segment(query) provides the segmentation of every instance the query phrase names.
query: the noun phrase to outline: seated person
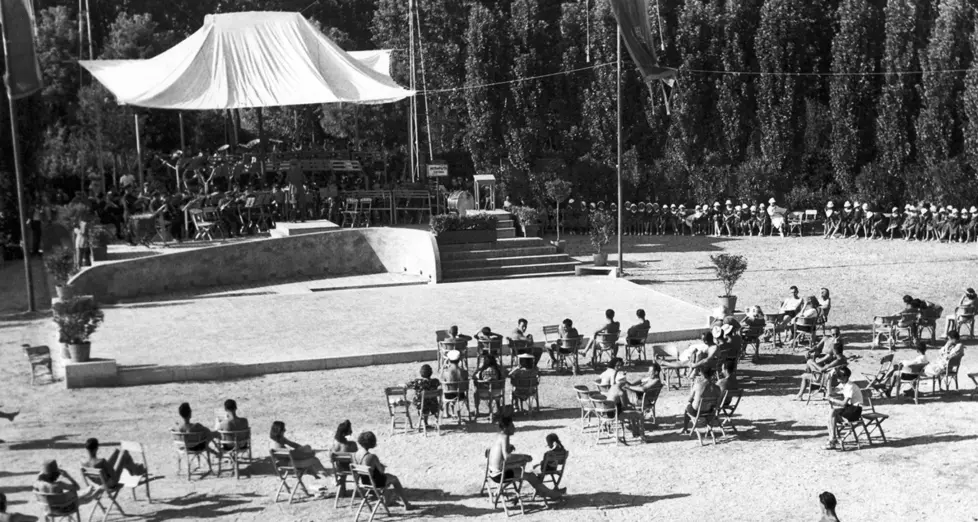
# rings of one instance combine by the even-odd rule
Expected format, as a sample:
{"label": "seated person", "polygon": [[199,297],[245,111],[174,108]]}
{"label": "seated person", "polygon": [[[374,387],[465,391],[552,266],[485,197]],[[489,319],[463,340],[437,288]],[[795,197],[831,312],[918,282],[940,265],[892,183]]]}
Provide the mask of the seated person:
{"label": "seated person", "polygon": [[[559,333],[561,339],[574,339],[579,337],[578,331],[573,327],[573,323],[571,319],[565,318],[562,322]],[[561,353],[570,353],[569,351],[562,348],[556,343],[548,347],[548,351],[552,362],[556,360],[555,354],[559,349]]]}
{"label": "seated person", "polygon": [[839,383],[839,390],[842,396],[841,401],[837,399],[830,399],[833,409],[828,419],[828,426],[829,440],[825,449],[830,450],[836,448],[838,436],[836,423],[840,417],[853,422],[861,419],[863,397],[862,392],[854,383],[849,380],[851,373],[848,367],[840,367],[835,373]]}
{"label": "seated person", "polygon": [[[893,365],[885,377],[884,382],[888,383],[885,391],[887,398],[891,396],[894,388],[899,386],[900,381],[911,381],[916,380],[923,371],[929,361],[926,356],[927,344],[924,340],[918,340],[915,345],[917,355],[912,358]],[[908,396],[912,395],[912,390],[908,390],[904,393]],[[900,371],[900,375],[899,379],[896,378],[896,371]]]}
{"label": "seated person", "polygon": [[433,371],[430,365],[424,363],[419,370],[419,378],[409,381],[405,386],[416,391],[413,400],[414,405],[421,413],[422,419],[425,425],[427,425],[428,416],[438,414],[440,408],[438,398],[428,398],[422,406],[422,392],[436,390],[440,389],[440,383],[438,379],[432,378]]}
{"label": "seated person", "polygon": [[482,341],[497,340],[501,340],[502,336],[498,334],[491,331],[490,327],[484,326],[475,336],[476,339]]}
{"label": "seated person", "polygon": [[783,317],[782,325],[785,325],[799,313],[803,305],[803,300],[800,298],[797,286],[792,286],[789,288],[790,294],[781,304],[779,308],[779,312]]}
{"label": "seated person", "polygon": [[759,305],[755,305],[748,308],[745,313],[744,324],[750,328],[757,327],[761,327],[765,325],[766,321],[764,313],[762,309]]}
{"label": "seated person", "polygon": [[696,373],[707,367],[714,367],[716,358],[720,352],[719,343],[715,339],[720,338],[722,342],[726,343],[722,338],[722,328],[715,326],[711,332],[705,332],[701,336],[702,343],[697,350],[689,360],[691,372]]}
{"label": "seated person", "polygon": [[831,346],[831,352],[818,358],[810,359],[806,361],[807,371],[801,377],[801,383],[799,391],[794,400],[803,400],[805,391],[809,390],[816,377],[816,373],[822,373],[822,379],[826,379],[830,378],[832,370],[838,368],[848,366],[848,360],[844,354],[844,345],[841,339],[836,339]]}
{"label": "seated person", "polygon": [[524,318],[520,318],[516,327],[510,335],[510,339],[513,341],[521,341],[527,343],[528,348],[519,348],[517,355],[524,353],[531,353],[534,358],[534,365],[538,364],[543,352],[543,347],[539,347],[534,345],[533,335],[526,333],[528,326],[528,321]]}
{"label": "seated person", "polygon": [[622,359],[615,357],[609,362],[609,366],[600,376],[597,383],[608,400],[614,400],[620,412],[628,406],[628,399],[624,391],[628,383],[626,374],[622,369],[624,364]]}
{"label": "seated person", "polygon": [[354,454],[353,459],[354,464],[369,467],[371,479],[375,487],[383,491],[389,486],[392,488],[404,506],[405,510],[413,510],[414,508],[406,498],[405,491],[398,477],[386,472],[386,468],[375,454],[371,454],[370,450],[377,447],[377,439],[373,432],[368,431],[361,433],[358,437],[358,443],[361,449]]}
{"label": "seated person", "polygon": [[192,412],[189,403],[182,403],[178,408],[178,413],[183,421],[179,423],[175,431],[183,433],[199,433],[201,442],[195,446],[186,449],[193,452],[206,450],[212,453],[216,453],[214,449],[210,446],[210,442],[215,439],[216,434],[202,425],[198,423],[191,422]]}
{"label": "seated person", "polygon": [[949,317],[947,321],[946,331],[955,330],[960,330],[961,326],[970,322],[974,322],[974,316],[978,308],[978,296],[973,288],[967,288],[964,294],[958,304],[953,318]]}
{"label": "seated person", "polygon": [[964,346],[960,341],[960,334],[955,330],[947,332],[947,339],[945,344],[941,349],[938,356],[934,361],[930,361],[923,369],[923,375],[930,377],[938,377],[944,375],[948,368],[950,361],[955,358],[963,356],[964,352]]}
{"label": "seated person", "polygon": [[357,451],[357,443],[349,440],[347,438],[353,435],[352,424],[349,420],[345,420],[338,425],[334,435],[334,441],[329,451],[335,452],[348,453],[353,453]]}
{"label": "seated person", "polygon": [[717,383],[720,393],[720,397],[725,398],[721,406],[726,407],[732,402],[734,392],[740,390],[740,386],[736,376],[736,361],[728,358],[723,365],[723,377],[719,379]]}
{"label": "seated person", "polygon": [[820,295],[817,300],[821,315],[823,319],[827,319],[829,314],[831,310],[832,303],[829,290],[826,288],[820,288]]}
{"label": "seated person", "polygon": [[631,391],[635,392],[638,397],[642,396],[644,392],[652,388],[658,387],[663,385],[661,378],[661,366],[656,362],[652,362],[646,375],[636,380],[627,382],[626,388]]}
{"label": "seated person", "polygon": [[819,313],[819,306],[818,301],[815,296],[808,296],[805,300],[802,308],[796,316],[796,321],[799,319],[813,319],[817,317]]}
{"label": "seated person", "polygon": [[[232,399],[227,399],[224,404],[226,418],[217,425],[217,430],[223,432],[242,431],[250,428],[246,418],[238,417],[236,401]],[[230,450],[234,448],[234,444],[224,443],[222,447],[226,450]]]}
{"label": "seated person", "polygon": [[[484,360],[482,365],[473,375],[473,380],[479,383],[484,383],[494,381],[499,381],[503,379],[503,373],[497,362],[496,358],[491,355],[487,355]],[[478,413],[481,402],[480,394],[476,392],[474,400],[475,408]],[[502,391],[500,391],[500,400],[496,400],[497,411],[501,411],[502,401]],[[480,385],[476,384],[477,389]]]}
{"label": "seated person", "polygon": [[[693,384],[684,415],[684,427],[681,434],[689,434],[689,421],[693,419],[697,414],[697,410],[701,404],[717,404],[721,396],[719,387],[713,383],[712,378],[714,374],[714,370],[710,365],[702,369],[703,379],[699,379]],[[707,410],[703,409],[704,414]]]}
{"label": "seated person", "polygon": [[568,452],[564,447],[559,438],[555,433],[549,433],[545,439],[548,449],[544,454],[540,461],[533,469],[538,478],[542,480],[547,472],[553,472],[557,470],[557,466],[554,462],[561,459],[566,459]]}
{"label": "seated person", "polygon": [[[320,460],[315,455],[316,451],[307,445],[301,445],[292,441],[285,436],[286,430],[285,422],[280,421],[274,421],[271,427],[269,436],[271,441],[270,448],[276,450],[289,450],[292,456],[292,460],[297,468],[304,469],[306,473],[321,479],[327,479],[327,470]],[[319,489],[321,493],[325,493],[325,486]]]}
{"label": "seated person", "polygon": [[650,328],[650,323],[646,318],[646,314],[644,309],[639,309],[635,312],[639,322],[629,327],[626,334],[626,338],[629,340],[641,340],[643,343]]}
{"label": "seated person", "polygon": [[715,352],[716,348],[712,331],[706,331],[701,334],[699,343],[692,344],[685,350],[678,355],[678,359],[683,362],[692,363],[698,362],[702,357],[706,357],[711,351]]}
{"label": "seated person", "polygon": [[461,399],[465,401],[468,388],[468,372],[459,365],[461,354],[458,350],[451,350],[446,355],[448,363],[443,370],[441,376],[441,385],[445,387],[445,399],[454,400],[461,393]]}
{"label": "seated person", "polygon": [[124,470],[134,477],[144,475],[147,471],[145,466],[136,463],[127,451],[114,450],[108,459],[98,458],[97,454],[99,447],[99,441],[95,438],[89,438],[85,443],[85,447],[89,458],[82,463],[83,467],[97,468],[103,470],[107,478],[107,487],[111,488],[118,484],[122,471]]}
{"label": "seated person", "polygon": [[[620,334],[620,324],[614,320],[615,314],[614,310],[608,308],[605,313],[606,320],[605,325],[601,328],[595,331],[588,345],[583,352],[587,353],[588,350],[597,349],[596,344],[599,335],[606,334]],[[616,344],[613,344],[609,347],[612,353],[612,357],[617,357],[617,351],[618,349]]]}
{"label": "seated person", "polygon": [[829,335],[824,336],[810,349],[806,352],[806,360],[813,360],[822,357],[825,353],[826,347],[830,351],[833,344],[838,341],[841,341],[841,331],[839,327],[834,327],[830,329]]}
{"label": "seated person", "polygon": [[[489,459],[489,479],[498,483],[505,479],[512,479],[515,475],[515,469],[521,469],[526,461],[512,461],[511,458],[515,449],[510,443],[510,438],[516,431],[511,417],[505,415],[497,422],[498,432],[497,438],[490,448]],[[548,498],[560,498],[565,494],[566,488],[553,490],[545,486],[537,475],[530,473],[525,473],[523,478],[534,490],[538,495]]]}
{"label": "seated person", "polygon": [[459,333],[459,329],[457,325],[452,325],[448,330],[449,338],[448,336],[447,340],[460,341],[468,341],[472,339],[472,337]]}
{"label": "seated person", "polygon": [[[86,502],[89,498],[79,498],[80,485],[65,471],[59,469],[57,462],[54,460],[46,460],[42,466],[41,473],[37,476],[33,487],[33,491],[41,493],[59,495],[56,501],[57,503],[68,502],[73,507]],[[89,495],[95,490],[91,487],[88,491],[84,492],[83,496]]]}

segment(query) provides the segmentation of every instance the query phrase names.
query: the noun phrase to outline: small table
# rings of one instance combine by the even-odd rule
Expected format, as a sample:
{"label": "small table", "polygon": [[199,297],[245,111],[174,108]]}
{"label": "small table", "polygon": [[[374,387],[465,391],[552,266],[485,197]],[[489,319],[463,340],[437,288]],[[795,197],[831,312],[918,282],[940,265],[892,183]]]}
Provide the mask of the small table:
{"label": "small table", "polygon": [[[666,381],[666,385],[671,389],[682,389],[682,375],[681,370],[688,369],[690,364],[680,361],[664,361],[660,363]],[[672,378],[673,374],[678,382],[675,386],[672,383]]]}

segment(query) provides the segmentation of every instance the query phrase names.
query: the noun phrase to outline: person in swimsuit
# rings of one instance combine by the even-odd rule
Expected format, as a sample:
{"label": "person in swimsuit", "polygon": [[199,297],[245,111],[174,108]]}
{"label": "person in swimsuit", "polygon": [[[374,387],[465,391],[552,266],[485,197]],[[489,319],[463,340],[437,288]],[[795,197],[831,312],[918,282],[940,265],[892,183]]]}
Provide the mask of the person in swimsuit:
{"label": "person in swimsuit", "polygon": [[[292,441],[285,437],[286,428],[284,422],[280,421],[274,421],[270,430],[271,448],[275,450],[290,450],[295,466],[305,470],[307,474],[311,474],[320,479],[327,479],[327,470],[320,460],[315,456],[315,452],[309,445],[300,445]],[[324,492],[325,487],[320,490]]]}
{"label": "person in swimsuit", "polygon": [[539,464],[534,466],[534,473],[542,480],[546,472],[555,472],[557,469],[555,461],[566,458],[568,452],[564,447],[559,438],[555,433],[550,433],[545,438],[548,449],[544,454]]}
{"label": "person in swimsuit", "polygon": [[404,489],[397,477],[386,472],[386,468],[380,461],[378,457],[369,451],[377,447],[377,439],[373,432],[367,431],[360,434],[357,441],[361,449],[354,454],[353,461],[354,465],[361,465],[369,468],[372,481],[377,489],[383,491],[390,486],[403,504],[406,510],[413,510],[414,508],[406,498]]}
{"label": "person in swimsuit", "polygon": [[[514,467],[506,465],[515,449],[510,443],[510,438],[516,431],[511,417],[503,416],[497,423],[498,435],[489,452],[489,479],[497,483],[504,479],[512,479],[515,475]],[[536,475],[531,473],[525,473],[523,478],[535,491],[540,496],[553,499],[561,498],[566,492],[566,487],[554,490],[546,487]]]}

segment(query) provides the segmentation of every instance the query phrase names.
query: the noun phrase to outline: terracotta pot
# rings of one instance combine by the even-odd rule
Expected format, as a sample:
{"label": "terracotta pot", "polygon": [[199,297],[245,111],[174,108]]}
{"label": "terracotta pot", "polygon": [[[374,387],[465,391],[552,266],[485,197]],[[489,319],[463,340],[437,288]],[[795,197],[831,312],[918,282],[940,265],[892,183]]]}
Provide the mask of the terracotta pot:
{"label": "terracotta pot", "polygon": [[91,345],[90,341],[85,343],[75,344],[68,344],[68,348],[70,353],[70,361],[78,363],[87,362],[90,360],[90,351]]}
{"label": "terracotta pot", "polygon": [[606,266],[607,262],[608,254],[606,253],[595,253],[593,259],[595,266]]}
{"label": "terracotta pot", "polygon": [[724,316],[734,315],[733,314],[736,309],[737,296],[719,296],[720,303],[723,310]]}

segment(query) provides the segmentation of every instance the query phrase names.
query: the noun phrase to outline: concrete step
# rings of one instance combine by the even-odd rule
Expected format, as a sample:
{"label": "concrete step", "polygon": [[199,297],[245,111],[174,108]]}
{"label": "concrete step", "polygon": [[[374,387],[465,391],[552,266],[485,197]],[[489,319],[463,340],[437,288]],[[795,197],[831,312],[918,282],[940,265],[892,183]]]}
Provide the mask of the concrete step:
{"label": "concrete step", "polygon": [[547,245],[542,238],[525,238],[516,237],[512,238],[502,238],[493,243],[473,243],[446,245],[439,245],[439,252],[450,252],[469,251],[499,249],[517,248],[540,247]]}
{"label": "concrete step", "polygon": [[508,239],[516,237],[516,229],[512,227],[507,228],[497,228],[497,239]]}
{"label": "concrete step", "polygon": [[576,261],[561,262],[519,265],[508,265],[488,267],[482,267],[447,270],[443,269],[443,279],[453,279],[479,277],[486,279],[491,279],[509,275],[560,272],[567,271],[572,274],[574,273],[574,267],[580,264]]}
{"label": "concrete step", "polygon": [[549,254],[547,255],[519,256],[505,257],[495,257],[455,260],[447,261],[442,259],[442,268],[443,272],[452,271],[470,268],[510,266],[523,265],[530,265],[566,262],[571,260],[564,254]]}
{"label": "concrete step", "polygon": [[561,271],[557,272],[545,272],[521,274],[516,274],[501,276],[471,276],[454,278],[444,277],[442,283],[466,282],[490,280],[513,279],[518,279],[540,277],[562,277],[575,275],[573,271]]}
{"label": "concrete step", "polygon": [[510,219],[501,219],[497,220],[497,229],[508,228],[513,228],[514,226],[514,220]]}
{"label": "concrete step", "polygon": [[556,254],[556,247],[550,246],[542,246],[538,247],[512,248],[502,248],[483,250],[461,251],[442,251],[440,258],[443,263],[459,260],[478,259],[483,259],[491,257],[509,257],[532,256],[547,255]]}

